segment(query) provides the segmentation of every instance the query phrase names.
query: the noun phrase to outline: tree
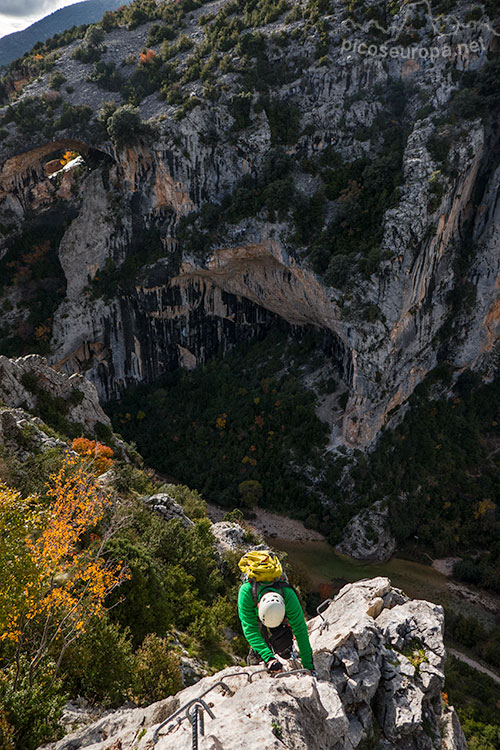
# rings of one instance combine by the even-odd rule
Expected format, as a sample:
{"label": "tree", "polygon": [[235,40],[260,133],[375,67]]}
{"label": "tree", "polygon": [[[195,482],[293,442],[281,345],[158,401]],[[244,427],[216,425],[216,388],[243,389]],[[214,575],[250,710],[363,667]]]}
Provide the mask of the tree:
{"label": "tree", "polygon": [[114,451],[109,447],[99,442],[85,438],[75,438],[72,443],[72,449],[81,456],[92,461],[92,467],[97,475],[101,475],[110,469],[113,465],[113,459]]}
{"label": "tree", "polygon": [[101,45],[105,37],[105,33],[101,26],[95,25],[90,25],[85,32],[84,41],[89,47],[97,47]]}
{"label": "tree", "polygon": [[135,143],[141,138],[154,138],[156,134],[155,127],[150,123],[141,121],[139,109],[129,104],[119,106],[107,120],[107,132],[114,144],[119,147]]}
{"label": "tree", "polygon": [[240,494],[242,503],[247,506],[252,507],[257,504],[263,495],[263,488],[260,482],[256,480],[245,480],[238,485],[238,489]]}
{"label": "tree", "polygon": [[67,457],[58,472],[50,476],[46,494],[51,500],[48,508],[43,508],[34,496],[23,500],[17,492],[4,487],[0,487],[0,537],[2,541],[0,552],[2,593],[0,597],[0,639],[11,643],[14,650],[13,691],[25,677],[30,687],[40,666],[49,655],[54,659],[57,671],[66,650],[85,630],[90,620],[104,614],[106,597],[129,576],[122,563],[103,558],[103,550],[112,532],[111,526],[99,536],[91,533],[102,520],[112,501],[100,488],[79,457]]}

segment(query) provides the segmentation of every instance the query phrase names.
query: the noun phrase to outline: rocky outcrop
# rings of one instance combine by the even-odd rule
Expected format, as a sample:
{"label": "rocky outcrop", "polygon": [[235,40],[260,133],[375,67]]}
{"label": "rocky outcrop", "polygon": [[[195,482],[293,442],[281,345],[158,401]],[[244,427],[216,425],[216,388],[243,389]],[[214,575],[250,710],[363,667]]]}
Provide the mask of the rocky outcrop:
{"label": "rocky outcrop", "polygon": [[354,516],[342,532],[342,542],[335,548],[340,552],[361,560],[375,560],[386,561],[390,559],[396,547],[396,541],[389,529],[388,518],[388,507],[382,501],[378,501],[372,507],[364,509]]}
{"label": "rocky outcrop", "polygon": [[[157,750],[188,750],[192,745],[192,729],[182,707],[203,695],[205,731],[203,747],[213,750],[256,750],[287,747],[297,750],[351,750],[368,747],[381,750],[465,750],[466,744],[454,710],[443,705],[441,696],[444,680],[443,609],[427,602],[410,600],[392,585],[386,577],[352,583],[343,588],[321,617],[313,618],[308,624],[318,676],[294,674],[273,678],[258,667],[228,668],[165,700],[143,709],[124,709],[105,716],[93,725],[51,745],[50,750],[102,750],[112,747],[152,750],[154,734],[158,730]],[[159,724],[170,716],[172,721],[159,729]]]}
{"label": "rocky outcrop", "polygon": [[143,502],[149,507],[149,509],[160,515],[165,521],[169,521],[173,519],[181,520],[183,526],[185,527],[193,525],[193,521],[185,514],[182,508],[171,496],[166,493],[157,493],[157,494],[143,498]]}
{"label": "rocky outcrop", "polygon": [[78,374],[68,375],[57,371],[48,365],[46,359],[34,354],[12,360],[0,355],[0,400],[8,407],[19,407],[37,414],[39,398],[49,398],[65,416],[69,420],[83,426],[86,430],[93,431],[98,423],[105,427],[110,427],[110,421],[100,405],[96,389],[86,378]]}
{"label": "rocky outcrop", "polygon": [[244,547],[246,530],[239,524],[234,522],[221,521],[211,525],[211,531],[216,540],[216,546],[220,554],[229,551],[236,551]]}
{"label": "rocky outcrop", "polygon": [[54,436],[41,419],[30,414],[22,409],[15,409],[0,407],[0,444],[13,451],[22,457],[29,456],[35,451],[44,451],[54,448],[68,449],[67,443]]}

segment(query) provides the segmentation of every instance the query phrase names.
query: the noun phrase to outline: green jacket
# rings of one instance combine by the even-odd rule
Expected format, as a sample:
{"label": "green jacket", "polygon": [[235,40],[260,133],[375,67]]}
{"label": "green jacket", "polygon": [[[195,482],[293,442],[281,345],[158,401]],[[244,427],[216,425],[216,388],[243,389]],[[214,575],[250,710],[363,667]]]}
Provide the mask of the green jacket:
{"label": "green jacket", "polygon": [[[245,582],[240,587],[238,597],[238,611],[244,635],[253,650],[261,656],[266,663],[273,658],[274,654],[265,641],[259,629],[258,607],[254,604],[250,582]],[[266,591],[276,591],[284,597],[286,616],[298,645],[303,667],[307,669],[314,669],[311,647],[306,624],[303,612],[296,594],[292,588],[286,587],[279,589],[271,587],[267,587],[259,592],[259,600]]]}

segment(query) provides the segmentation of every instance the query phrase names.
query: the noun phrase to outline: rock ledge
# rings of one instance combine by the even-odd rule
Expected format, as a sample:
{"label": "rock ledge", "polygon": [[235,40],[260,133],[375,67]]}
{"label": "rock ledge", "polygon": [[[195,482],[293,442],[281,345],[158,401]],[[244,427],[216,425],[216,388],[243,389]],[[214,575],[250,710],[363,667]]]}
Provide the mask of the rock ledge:
{"label": "rock ledge", "polygon": [[[454,710],[442,704],[441,693],[444,683],[443,609],[426,601],[410,600],[387,579],[379,577],[345,586],[321,617],[314,618],[308,624],[318,677],[303,674],[272,678],[258,667],[230,667],[164,700],[145,708],[122,709],[109,714],[85,729],[49,746],[45,750],[110,750],[115,748],[141,750],[189,750],[192,746],[192,729],[183,711],[181,721],[163,729],[155,746],[152,737],[159,724],[187,703],[213,687],[205,698],[214,718],[205,713],[205,735],[200,741],[204,750],[280,750],[285,747],[295,750],[352,750],[363,747],[384,750],[466,750],[466,743]],[[231,696],[218,684],[222,679],[232,691]]]}

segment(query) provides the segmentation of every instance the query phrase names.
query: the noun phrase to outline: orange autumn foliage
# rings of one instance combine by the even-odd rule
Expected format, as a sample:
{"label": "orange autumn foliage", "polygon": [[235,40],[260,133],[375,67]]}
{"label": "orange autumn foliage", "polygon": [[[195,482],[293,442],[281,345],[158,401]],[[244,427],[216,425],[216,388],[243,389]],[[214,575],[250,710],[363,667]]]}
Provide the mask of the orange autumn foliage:
{"label": "orange autumn foliage", "polygon": [[59,160],[61,164],[63,166],[77,158],[79,156],[78,152],[70,150],[67,150]]}
{"label": "orange autumn foliage", "polygon": [[152,62],[155,57],[155,53],[153,49],[148,49],[144,52],[141,52],[139,56],[139,63],[142,64],[146,64]]}
{"label": "orange autumn foliage", "polygon": [[98,476],[111,468],[113,464],[113,459],[114,451],[109,447],[98,442],[84,438],[75,438],[72,443],[72,449],[82,457],[91,459],[95,462],[94,467]]}
{"label": "orange autumn foliage", "polygon": [[[36,525],[26,524],[26,535],[21,545],[29,565],[24,564],[21,595],[11,601],[6,620],[2,624],[1,640],[10,640],[20,649],[27,650],[30,656],[29,673],[31,677],[48,651],[59,650],[58,665],[68,645],[84,632],[91,618],[103,616],[107,595],[130,576],[121,561],[110,561],[103,556],[104,546],[110,535],[109,530],[93,536],[89,544],[83,544],[84,539],[102,520],[112,501],[100,488],[81,460],[75,456],[66,458],[59,471],[49,477],[47,495],[51,500],[48,508],[39,507],[36,517]],[[19,497],[3,491],[2,496],[5,503],[20,502]],[[37,497],[29,499],[32,507]]]}

